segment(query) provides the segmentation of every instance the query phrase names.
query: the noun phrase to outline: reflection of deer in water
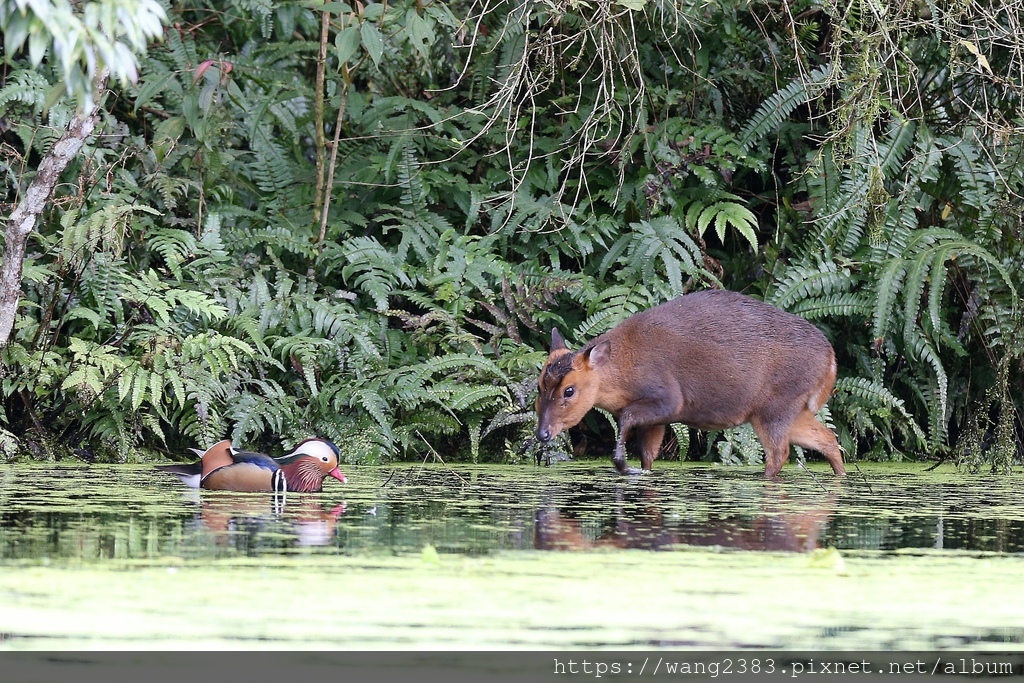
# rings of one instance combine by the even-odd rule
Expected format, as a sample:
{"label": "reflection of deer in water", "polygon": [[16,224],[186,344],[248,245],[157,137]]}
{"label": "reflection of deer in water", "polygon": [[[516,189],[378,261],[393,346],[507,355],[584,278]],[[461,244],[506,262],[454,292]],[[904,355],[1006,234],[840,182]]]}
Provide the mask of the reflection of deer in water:
{"label": "reflection of deer in water", "polygon": [[320,501],[305,498],[289,501],[280,496],[258,496],[226,494],[202,500],[201,517],[202,526],[213,535],[214,542],[221,546],[232,546],[247,545],[251,539],[261,532],[274,530],[283,531],[292,537],[296,546],[322,546],[330,542],[335,536],[338,519],[345,509],[344,503],[328,510]]}
{"label": "reflection of deer in water", "polygon": [[759,505],[746,514],[716,514],[714,509],[703,519],[667,518],[668,502],[678,500],[677,495],[669,499],[654,488],[616,489],[616,505],[609,511],[606,506],[595,518],[580,517],[579,510],[601,509],[594,505],[606,496],[582,493],[567,503],[550,503],[538,509],[535,516],[534,548],[548,550],[583,550],[606,548],[660,550],[675,545],[718,546],[747,550],[776,551],[810,551],[820,546],[821,538],[835,509],[837,493],[797,496],[787,493],[784,487],[768,481]]}

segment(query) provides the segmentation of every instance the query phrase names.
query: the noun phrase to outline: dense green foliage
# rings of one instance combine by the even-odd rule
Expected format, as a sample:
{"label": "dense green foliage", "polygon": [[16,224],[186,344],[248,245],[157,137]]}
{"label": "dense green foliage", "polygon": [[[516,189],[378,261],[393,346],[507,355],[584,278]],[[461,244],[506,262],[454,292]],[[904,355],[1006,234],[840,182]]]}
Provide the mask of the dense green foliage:
{"label": "dense green foliage", "polygon": [[[0,444],[7,452],[72,448],[124,459],[140,446],[180,449],[222,438],[271,449],[317,432],[338,442],[348,462],[444,454],[515,461],[532,430],[532,392],[552,325],[575,344],[608,329],[627,315],[698,287],[721,286],[750,293],[808,318],[824,330],[837,349],[841,375],[827,417],[852,457],[898,458],[906,454],[950,454],[969,466],[1005,466],[1016,457],[1021,249],[1023,43],[1016,4],[968,2],[945,8],[926,3],[682,1],[546,2],[234,3],[227,9],[200,1],[168,5],[169,26],[140,62],[138,82],[118,87],[104,101],[103,131],[69,172],[30,248],[16,335],[4,350]],[[9,54],[0,77],[0,163],[7,215],[70,115],[74,99],[51,99],[62,65],[27,52]],[[699,443],[677,429],[683,448],[732,461],[758,458],[756,441],[741,429]]]}

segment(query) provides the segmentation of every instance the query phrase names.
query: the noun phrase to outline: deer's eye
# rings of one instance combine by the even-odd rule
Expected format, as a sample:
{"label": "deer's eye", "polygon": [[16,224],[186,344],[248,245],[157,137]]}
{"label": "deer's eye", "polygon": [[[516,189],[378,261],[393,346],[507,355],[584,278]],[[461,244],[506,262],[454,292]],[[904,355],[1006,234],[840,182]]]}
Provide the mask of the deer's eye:
{"label": "deer's eye", "polygon": [[575,386],[569,386],[564,389],[563,394],[563,398],[569,398],[575,395]]}

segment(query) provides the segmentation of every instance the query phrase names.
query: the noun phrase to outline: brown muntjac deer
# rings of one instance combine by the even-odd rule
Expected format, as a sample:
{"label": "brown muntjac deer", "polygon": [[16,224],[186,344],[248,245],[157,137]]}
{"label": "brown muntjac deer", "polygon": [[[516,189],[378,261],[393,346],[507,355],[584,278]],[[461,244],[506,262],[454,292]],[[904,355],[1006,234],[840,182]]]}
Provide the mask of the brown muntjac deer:
{"label": "brown muntjac deer", "polygon": [[576,425],[593,406],[605,409],[617,418],[619,434],[612,460],[621,473],[627,472],[625,443],[634,432],[641,451],[641,469],[650,470],[659,452],[667,424],[681,423],[704,430],[726,429],[750,422],[765,449],[765,477],[776,478],[789,455],[790,443],[822,452],[836,474],[845,474],[841,451],[835,434],[814,416],[830,397],[837,376],[834,350],[822,332],[806,320],[739,293],[715,289],[689,294],[633,315],[576,351],[569,350],[557,329],[553,329],[551,349],[539,379],[537,439],[547,443],[563,430]]}

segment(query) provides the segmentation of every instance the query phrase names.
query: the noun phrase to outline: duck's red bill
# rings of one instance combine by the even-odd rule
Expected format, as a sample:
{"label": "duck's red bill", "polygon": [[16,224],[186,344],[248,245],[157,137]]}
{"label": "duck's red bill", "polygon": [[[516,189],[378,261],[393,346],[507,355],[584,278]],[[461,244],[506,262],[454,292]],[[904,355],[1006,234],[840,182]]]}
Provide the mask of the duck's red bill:
{"label": "duck's red bill", "polygon": [[347,480],[344,474],[336,467],[327,474],[343,483],[347,483]]}

